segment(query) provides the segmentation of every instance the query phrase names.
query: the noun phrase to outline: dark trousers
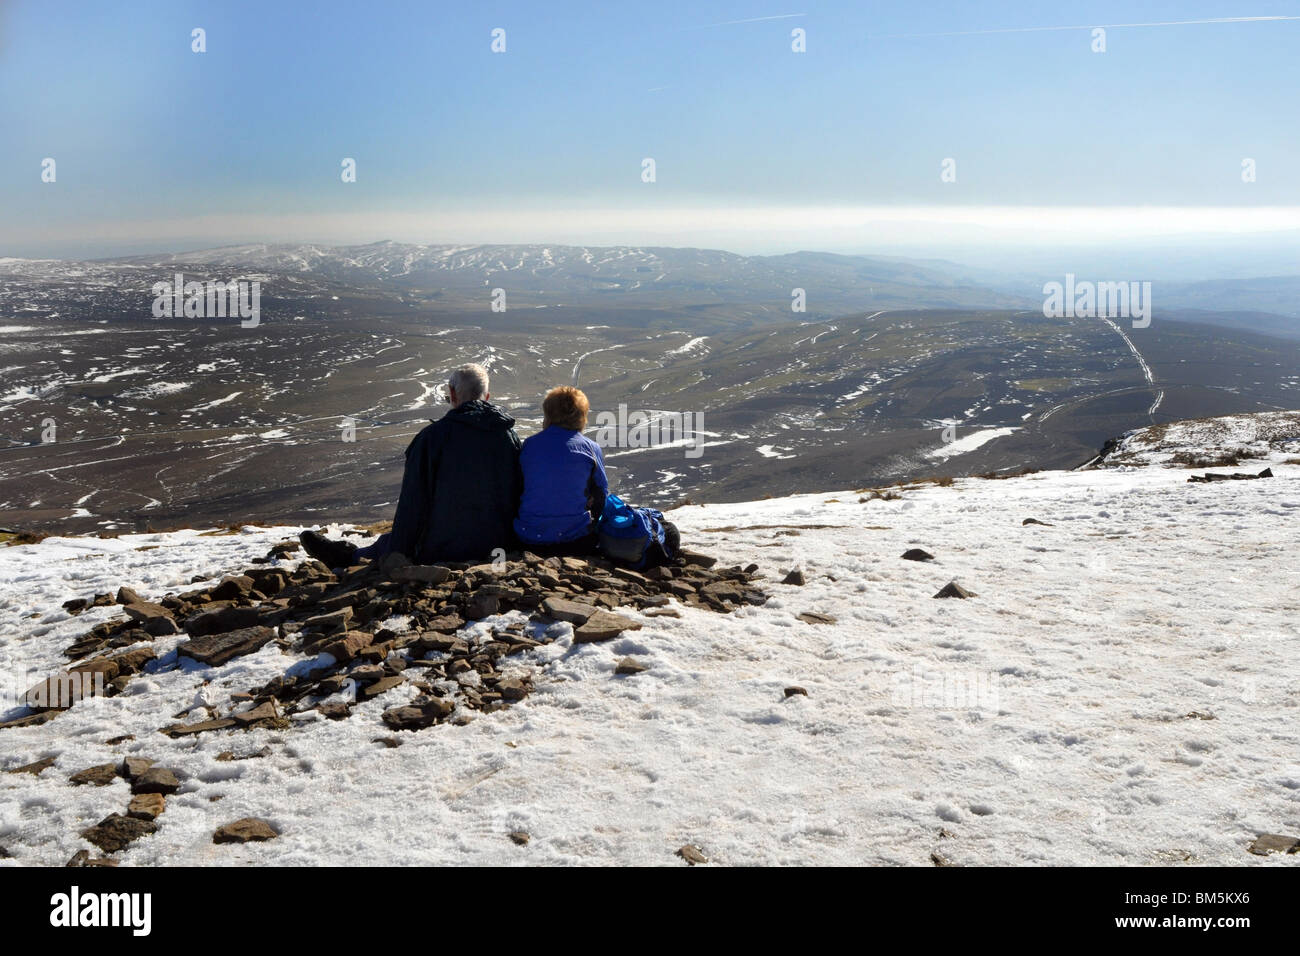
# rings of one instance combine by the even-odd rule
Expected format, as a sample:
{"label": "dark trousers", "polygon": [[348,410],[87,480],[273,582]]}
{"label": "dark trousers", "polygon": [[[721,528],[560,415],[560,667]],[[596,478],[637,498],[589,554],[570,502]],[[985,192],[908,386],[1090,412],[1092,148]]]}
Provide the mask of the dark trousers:
{"label": "dark trousers", "polygon": [[577,557],[595,554],[598,550],[598,535],[593,532],[580,538],[566,542],[544,543],[528,543],[521,546],[527,550],[542,557],[560,557],[564,556]]}

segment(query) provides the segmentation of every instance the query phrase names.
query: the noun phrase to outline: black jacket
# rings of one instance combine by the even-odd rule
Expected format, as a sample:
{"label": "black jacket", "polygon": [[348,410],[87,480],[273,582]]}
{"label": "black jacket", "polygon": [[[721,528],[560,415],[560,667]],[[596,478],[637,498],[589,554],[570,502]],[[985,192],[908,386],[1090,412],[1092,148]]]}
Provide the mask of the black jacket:
{"label": "black jacket", "polygon": [[517,510],[522,483],[519,464],[520,441],[513,429],[514,421],[496,405],[476,399],[454,408],[425,428],[408,445],[402,486],[391,533],[390,548],[419,563],[447,560],[487,560],[495,548],[511,549],[514,541],[512,522]]}

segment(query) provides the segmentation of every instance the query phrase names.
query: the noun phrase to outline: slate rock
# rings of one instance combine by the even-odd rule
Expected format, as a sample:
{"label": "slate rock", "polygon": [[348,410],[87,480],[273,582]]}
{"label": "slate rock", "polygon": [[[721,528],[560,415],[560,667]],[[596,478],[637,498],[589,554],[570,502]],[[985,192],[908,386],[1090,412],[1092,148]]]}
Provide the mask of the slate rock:
{"label": "slate rock", "polygon": [[78,850],[68,862],[65,867],[116,867],[119,861],[106,857],[91,857],[88,850]]}
{"label": "slate rock", "polygon": [[832,624],[836,622],[836,618],[834,616],[813,612],[800,612],[797,616],[798,619],[806,623],[813,624]]}
{"label": "slate rock", "polygon": [[628,630],[638,630],[642,627],[641,623],[625,616],[604,610],[596,610],[587,620],[574,630],[574,643],[586,643],[599,642],[611,639]]}
{"label": "slate rock", "polygon": [[683,859],[691,866],[709,863],[708,859],[703,853],[699,847],[691,844],[687,844],[678,849],[675,854]]}
{"label": "slate rock", "polygon": [[784,688],[784,696],[787,698],[798,695],[808,697],[808,692],[804,687],[798,686],[789,686]]}
{"label": "slate rock", "polygon": [[167,768],[151,767],[133,779],[131,788],[133,794],[171,794],[179,790],[180,784],[173,771]]}
{"label": "slate rock", "polygon": [[125,757],[118,771],[126,780],[131,781],[145,773],[155,764],[155,760],[139,757]]}
{"label": "slate rock", "polygon": [[802,586],[806,584],[806,577],[803,571],[799,569],[792,569],[783,579],[781,583],[787,585]]}
{"label": "slate rock", "polygon": [[412,565],[398,566],[389,573],[390,578],[395,581],[410,583],[439,584],[448,580],[452,573],[448,567],[441,565]]}
{"label": "slate rock", "polygon": [[922,549],[914,548],[904,552],[901,557],[906,560],[915,561],[931,561],[935,559],[934,555]]}
{"label": "slate rock", "polygon": [[128,617],[135,621],[147,624],[149,622],[157,618],[172,620],[172,613],[166,608],[157,604],[146,602],[141,602],[124,605],[124,610]]}
{"label": "slate rock", "polygon": [[139,819],[114,813],[80,834],[82,838],[98,847],[104,852],[113,853],[124,849],[133,841],[143,836],[156,832],[158,826],[151,821]]}
{"label": "slate rock", "polygon": [[1294,854],[1300,852],[1300,838],[1276,834],[1261,834],[1248,846],[1248,851],[1255,855],[1265,856],[1273,853]]}
{"label": "slate rock", "polygon": [[176,724],[165,728],[163,732],[172,737],[190,736],[201,733],[225,729],[236,726],[236,721],[230,718],[218,718],[190,724]]}
{"label": "slate rock", "polygon": [[345,663],[353,659],[373,642],[374,635],[366,632],[353,630],[345,633],[342,638],[332,641],[324,646],[323,652],[330,655],[339,663]]}
{"label": "slate rock", "polygon": [[510,678],[498,681],[495,687],[496,692],[500,694],[501,699],[514,702],[524,699],[531,691],[531,683],[521,679]]}
{"label": "slate rock", "polygon": [[387,676],[361,687],[357,694],[358,700],[364,701],[372,699],[406,682],[404,677],[398,676]]}
{"label": "slate rock", "polygon": [[85,785],[104,786],[113,782],[118,777],[118,768],[116,764],[108,763],[90,767],[72,774],[69,779],[72,784],[78,786]]}
{"label": "slate rock", "polygon": [[625,657],[618,661],[615,670],[615,674],[622,675],[632,675],[644,672],[648,670],[648,666],[640,663],[633,658],[629,657]]}
{"label": "slate rock", "polygon": [[127,815],[132,818],[151,821],[157,818],[165,809],[165,796],[160,793],[144,793],[134,795],[128,804]]}
{"label": "slate rock", "polygon": [[446,698],[430,698],[417,704],[410,704],[388,709],[382,715],[383,722],[393,730],[416,730],[426,728],[448,717],[454,709],[453,701]]}
{"label": "slate rock", "polygon": [[569,622],[575,626],[584,624],[592,617],[596,610],[593,606],[559,598],[548,598],[542,602],[542,612],[555,620]]}
{"label": "slate rock", "polygon": [[54,764],[57,758],[53,756],[49,756],[39,760],[12,768],[5,771],[12,774],[23,773],[27,773],[37,776]]}
{"label": "slate rock", "polygon": [[156,658],[156,651],[151,646],[145,646],[132,649],[116,655],[110,659],[118,666],[119,675],[124,674],[130,675],[140,672],[148,662]]}
{"label": "slate rock", "polygon": [[213,844],[260,842],[268,841],[277,837],[280,833],[264,820],[249,817],[241,819],[219,827],[213,834]]}
{"label": "slate rock", "polygon": [[509,837],[516,845],[523,846],[527,845],[530,841],[531,837],[526,831],[517,830],[510,832]]}
{"label": "slate rock", "polygon": [[120,605],[128,605],[144,603],[142,598],[133,589],[123,586],[118,589],[115,599],[115,602]]}
{"label": "slate rock", "polygon": [[932,597],[937,598],[958,598],[963,599],[977,597],[977,594],[966,589],[955,581],[951,581]]}
{"label": "slate rock", "polygon": [[276,636],[272,628],[264,626],[254,626],[211,635],[196,637],[180,645],[177,649],[178,655],[185,656],[210,666],[219,666],[238,656],[256,652]]}
{"label": "slate rock", "polygon": [[351,709],[348,703],[341,701],[334,701],[322,704],[317,708],[320,714],[325,717],[332,720],[342,720],[351,717]]}
{"label": "slate rock", "polygon": [[272,700],[268,700],[248,710],[232,714],[232,718],[238,725],[247,727],[264,720],[275,720],[280,716]]}

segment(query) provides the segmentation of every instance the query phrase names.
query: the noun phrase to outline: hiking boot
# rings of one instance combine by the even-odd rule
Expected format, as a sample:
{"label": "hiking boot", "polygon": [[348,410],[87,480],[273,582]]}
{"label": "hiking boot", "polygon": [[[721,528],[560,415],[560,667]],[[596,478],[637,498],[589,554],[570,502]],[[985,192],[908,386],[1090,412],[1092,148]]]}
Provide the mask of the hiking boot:
{"label": "hiking boot", "polygon": [[348,567],[356,563],[356,546],[346,542],[332,540],[315,531],[309,530],[300,533],[299,540],[304,550],[312,557],[320,561],[331,569]]}

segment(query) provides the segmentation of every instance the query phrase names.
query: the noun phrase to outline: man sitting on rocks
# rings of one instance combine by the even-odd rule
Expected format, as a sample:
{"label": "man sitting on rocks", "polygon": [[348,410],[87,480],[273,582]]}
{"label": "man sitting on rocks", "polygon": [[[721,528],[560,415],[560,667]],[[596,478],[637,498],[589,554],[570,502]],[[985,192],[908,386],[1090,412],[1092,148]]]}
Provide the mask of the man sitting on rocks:
{"label": "man sitting on rocks", "polygon": [[304,531],[299,538],[306,552],[333,569],[398,553],[417,563],[487,559],[495,548],[509,549],[514,541],[512,526],[520,495],[520,441],[513,428],[514,420],[490,401],[488,372],[479,364],[468,364],[457,369],[450,377],[445,400],[453,407],[442,417],[424,428],[407,447],[401,491],[391,531],[366,548],[327,538],[315,531]]}

